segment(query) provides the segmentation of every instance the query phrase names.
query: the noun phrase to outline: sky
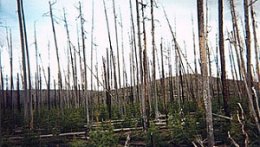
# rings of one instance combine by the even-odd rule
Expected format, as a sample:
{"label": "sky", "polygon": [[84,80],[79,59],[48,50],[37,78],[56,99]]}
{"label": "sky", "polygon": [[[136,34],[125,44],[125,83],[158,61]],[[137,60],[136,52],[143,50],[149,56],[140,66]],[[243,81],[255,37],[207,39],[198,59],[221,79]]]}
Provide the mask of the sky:
{"label": "sky", "polygon": [[[194,20],[195,33],[197,34],[197,25],[196,0],[156,0],[157,7],[155,10],[155,27],[157,54],[160,54],[159,49],[160,39],[162,36],[165,44],[166,44],[172,40],[170,32],[163,13],[163,6],[176,33],[177,41],[185,53],[184,47],[188,55],[187,61],[193,66],[194,57],[193,52],[192,29],[192,17]],[[49,15],[49,0],[23,0],[24,4],[25,17],[28,37],[28,42],[30,53],[30,63],[33,72],[35,69],[34,28],[34,24],[36,24],[38,45],[42,60],[42,64],[46,71],[48,64],[51,67],[52,79],[57,78],[57,68],[56,53],[54,47],[50,16]],[[6,38],[6,25],[11,30],[12,36],[14,55],[14,68],[15,72],[19,72],[21,68],[21,51],[19,35],[18,17],[17,15],[16,0],[0,0],[0,46],[2,67],[5,75],[9,75],[9,57]],[[59,55],[61,56],[62,70],[66,71],[67,67],[67,41],[63,18],[63,7],[65,10],[69,27],[70,35],[73,45],[77,46],[77,25],[79,25],[79,14],[78,10],[79,0],[56,0],[56,2],[53,6],[53,11],[56,21],[55,25],[57,33],[57,37],[59,50]],[[98,57],[93,59],[94,64],[98,62],[100,77],[102,69],[102,57],[106,55],[105,49],[109,47],[103,2],[102,0],[94,0],[94,36],[96,45],[94,54]],[[122,69],[122,59],[125,59],[127,71],[129,72],[129,55],[131,52],[129,45],[130,19],[129,0],[115,0],[118,22],[119,39],[121,42],[121,36],[123,36],[124,47],[125,54],[123,58],[120,54],[120,63]],[[92,0],[81,1],[84,18],[86,20],[84,26],[86,31],[87,63],[90,67],[90,48],[91,46],[90,39],[92,20],[91,21],[92,11]],[[218,28],[217,25],[217,0],[208,0],[209,10],[209,43],[210,47],[215,48],[215,35]],[[112,44],[116,54],[116,48],[115,44],[112,0],[106,0],[110,28],[112,39]],[[225,23],[224,26],[225,30],[230,30],[231,26],[229,7],[227,1],[225,1],[224,16]],[[148,48],[148,52],[151,61],[151,44],[150,21],[146,21],[147,28]],[[239,17],[242,21],[243,12],[241,10],[242,6],[240,1],[236,2]],[[148,6],[145,11],[146,17],[150,18],[150,7]],[[254,3],[255,9],[260,8],[260,2]],[[121,29],[119,24],[123,24],[123,35],[121,33]],[[260,19],[256,10],[257,20],[257,22]],[[50,49],[50,55],[48,55],[48,45]],[[149,0],[144,0],[144,2],[149,4]],[[122,22],[120,19],[120,14],[122,18]],[[135,5],[133,0],[133,2],[133,8]],[[196,34],[196,36],[196,42],[198,39]],[[49,64],[48,58],[50,58],[50,62]],[[132,9],[135,13],[135,8]],[[157,78],[160,76],[157,73]]]}

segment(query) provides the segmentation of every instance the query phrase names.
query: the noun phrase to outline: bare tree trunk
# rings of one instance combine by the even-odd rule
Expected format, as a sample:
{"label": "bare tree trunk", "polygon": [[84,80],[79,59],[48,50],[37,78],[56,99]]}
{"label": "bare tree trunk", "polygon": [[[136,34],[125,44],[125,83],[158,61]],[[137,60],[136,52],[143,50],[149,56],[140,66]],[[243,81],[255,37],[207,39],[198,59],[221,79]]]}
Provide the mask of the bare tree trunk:
{"label": "bare tree trunk", "polygon": [[52,5],[50,1],[49,2],[50,13],[52,28],[53,34],[55,47],[56,51],[56,55],[58,66],[58,85],[59,89],[58,87],[59,91],[59,102],[60,108],[62,108],[62,104],[60,103],[62,103],[61,99],[60,95],[61,97],[61,91],[63,86],[62,85],[62,80],[61,69],[59,57],[58,47],[56,33],[54,23],[53,15],[52,11],[52,7],[53,3]]}
{"label": "bare tree trunk", "polygon": [[[47,98],[48,110],[52,109],[51,108],[50,99],[50,67],[48,67],[48,79],[47,92]],[[56,97],[55,96],[55,98],[56,98]]]}
{"label": "bare tree trunk", "polygon": [[230,116],[230,112],[228,102],[228,84],[226,78],[226,66],[225,55],[224,40],[223,23],[223,0],[219,0],[218,7],[219,13],[218,11],[219,25],[219,49],[220,53],[221,69],[221,74],[222,88],[223,94],[222,92],[223,97],[224,107],[225,114],[226,116]]}
{"label": "bare tree trunk", "polygon": [[[257,88],[259,92],[260,90],[260,72],[259,65],[260,67],[259,62],[259,50],[258,43],[257,32],[256,28],[257,30],[257,24],[255,19],[255,15],[254,6],[252,4],[251,9],[251,12],[250,10],[252,24],[253,32],[254,41],[255,55],[256,71],[258,79],[258,84]],[[251,5],[253,2],[252,1],[252,0],[250,0]]]}
{"label": "bare tree trunk", "polygon": [[121,88],[121,77],[120,62],[119,53],[120,55],[119,51],[119,47],[118,36],[117,19],[117,16],[115,6],[115,0],[113,0],[113,9],[114,19],[115,33],[116,41],[117,55],[117,63],[118,67],[117,65],[118,70],[117,68],[118,72],[118,84],[119,86],[117,87]]}
{"label": "bare tree trunk", "polygon": [[35,93],[36,105],[36,111],[39,112],[39,68],[38,55],[39,57],[38,48],[37,38],[36,31],[36,21],[34,24],[34,39],[35,43],[34,41],[35,47],[35,62],[36,66],[35,81],[35,92],[36,94]]}
{"label": "bare tree trunk", "polygon": [[152,62],[153,60],[152,67],[153,65],[152,70],[153,71],[152,74],[153,90],[153,94],[155,101],[155,118],[158,119],[159,115],[158,105],[158,101],[156,81],[156,61],[155,57],[156,51],[155,39],[155,35],[154,18],[154,0],[150,0],[151,8],[151,27],[152,43]]}
{"label": "bare tree trunk", "polygon": [[86,111],[87,124],[89,124],[90,120],[89,113],[89,101],[87,86],[87,69],[86,58],[86,54],[85,49],[86,51],[85,44],[85,39],[84,26],[83,28],[84,23],[84,19],[83,19],[81,7],[81,3],[79,1],[80,20],[81,24],[81,32],[82,46],[83,54],[84,70],[84,93],[85,97]]}
{"label": "bare tree trunk", "polygon": [[66,9],[63,9],[64,13],[64,19],[65,27],[67,35],[67,39],[68,43],[69,52],[71,63],[72,74],[73,80],[73,87],[72,85],[73,89],[72,88],[73,96],[73,101],[72,99],[74,106],[77,106],[77,96],[76,91],[77,93],[77,87],[76,74],[74,66],[75,65],[74,62],[75,60],[73,59],[72,48],[72,43],[71,43],[69,31],[66,17],[65,10]]}
{"label": "bare tree trunk", "polygon": [[253,87],[252,75],[251,68],[251,40],[249,21],[249,9],[248,0],[244,0],[244,11],[245,31],[246,35],[245,37],[246,49],[247,65],[247,82],[250,89],[250,92],[251,90],[252,92],[251,87]]}
{"label": "bare tree trunk", "polygon": [[166,94],[166,89],[165,80],[165,76],[164,61],[163,47],[162,42],[163,44],[162,40],[160,44],[161,56],[161,64],[162,70],[161,85],[161,90],[164,106],[164,112],[166,115],[167,117],[168,111],[168,102]]}
{"label": "bare tree trunk", "polygon": [[1,95],[0,100],[0,139],[1,137],[0,142],[0,146],[2,146],[2,104],[3,92],[3,88],[2,73],[2,65],[1,61],[2,53],[1,55],[2,50],[0,48],[0,97]]}
{"label": "bare tree trunk", "polygon": [[28,109],[29,105],[30,95],[28,93],[27,80],[27,76],[26,59],[26,45],[24,45],[28,42],[25,42],[24,25],[25,25],[24,22],[22,8],[22,0],[17,0],[17,7],[19,23],[20,33],[21,48],[22,56],[23,75],[24,79],[23,81],[24,93],[25,93],[24,100],[24,118],[25,124],[29,126],[28,124],[30,123],[30,118],[27,117],[30,117],[29,113],[30,111]]}
{"label": "bare tree trunk", "polygon": [[205,44],[205,35],[204,16],[204,0],[197,0],[197,6],[198,24],[199,42],[200,51],[201,67],[201,71],[203,80],[202,82],[203,96],[205,107],[206,117],[207,135],[208,146],[211,147],[215,146],[214,145],[214,141],[213,126],[212,112],[211,97],[209,91],[209,84],[208,73],[207,60],[207,56]]}
{"label": "bare tree trunk", "polygon": [[[21,112],[21,102],[20,102],[20,80],[19,80],[19,73],[17,73],[17,89],[16,90],[17,90],[17,109],[18,109],[18,112]],[[1,103],[1,100],[0,100],[0,103]],[[2,88],[0,87],[0,88]],[[0,64],[1,65],[1,64]],[[0,86],[1,86],[1,85]],[[1,94],[0,95],[1,95]]]}
{"label": "bare tree trunk", "polygon": [[230,57],[231,71],[233,76],[233,80],[235,84],[236,82],[236,89],[238,92],[238,96],[240,99],[240,100],[242,99],[241,95],[240,84],[237,82],[241,81],[239,80],[237,70],[235,66],[234,54],[232,49],[232,45],[230,42],[229,53]]}
{"label": "bare tree trunk", "polygon": [[[131,27],[132,33],[131,31],[132,37],[133,46],[134,52],[134,57],[136,58],[133,58],[133,62],[135,59],[135,69],[132,70],[135,70],[136,68],[136,82],[137,80],[136,85],[136,102],[139,102],[140,100],[140,92],[139,92],[140,90],[138,82],[139,84],[139,71],[138,56],[137,49],[135,33],[135,28],[133,16],[132,3],[131,1],[133,0],[129,0],[130,8],[130,13],[131,23]],[[134,67],[134,64],[133,65]],[[135,85],[135,82],[134,83]]]}
{"label": "bare tree trunk", "polygon": [[[118,93],[117,80],[116,72],[115,61],[114,57],[112,44],[110,32],[108,17],[107,13],[106,4],[104,0],[103,0],[104,10],[106,19],[107,31],[109,41],[109,45],[110,49],[111,60],[113,64],[111,66],[113,67],[114,73],[114,86],[116,94],[116,99],[118,103],[119,104],[120,104],[119,101]],[[109,64],[108,63],[107,68],[109,68]],[[111,119],[111,114],[110,117],[109,119]],[[106,73],[109,74],[109,72]],[[111,72],[112,74],[112,69]],[[109,63],[109,60],[108,61]]]}
{"label": "bare tree trunk", "polygon": [[252,76],[251,65],[251,37],[250,33],[249,18],[249,10],[248,0],[244,0],[244,9],[245,27],[246,35],[245,39],[246,45],[247,55],[246,53],[247,59],[247,70],[246,79],[248,96],[248,100],[250,113],[254,118],[259,134],[260,132],[260,127],[259,120],[256,113],[254,108],[253,95],[253,90],[252,92],[253,84]]}
{"label": "bare tree trunk", "polygon": [[[149,126],[149,118],[150,114],[149,103],[148,86],[148,64],[147,47],[146,31],[145,26],[145,18],[144,13],[145,3],[144,5],[143,0],[141,0],[141,6],[142,18],[143,36],[143,62],[140,63],[143,64],[143,74],[141,71],[143,78],[143,87],[144,85],[143,92],[143,105],[142,110],[143,114],[144,128],[144,129],[146,132]],[[141,35],[140,33],[138,36]],[[139,20],[138,22],[140,23]]]}
{"label": "bare tree trunk", "polygon": [[197,75],[198,77],[197,61],[197,57],[196,44],[195,37],[194,26],[194,22],[192,17],[192,24],[193,28],[192,26],[193,38],[193,43],[194,57],[194,62],[195,76],[194,75],[195,81],[195,98],[197,99],[199,94],[198,89],[198,80]]}
{"label": "bare tree trunk", "polygon": [[[237,22],[237,15],[235,9],[234,0],[230,0],[230,6],[231,10],[232,22],[233,27],[234,37],[236,41],[234,42],[235,44],[236,51],[237,55],[238,65],[242,65],[243,66],[238,66],[239,68],[239,72],[240,80],[242,80],[242,75],[241,71],[245,72],[244,64],[244,60],[242,55],[243,53],[243,49],[241,44],[240,33],[239,35],[239,30]],[[237,50],[238,52],[238,47],[241,54],[239,57]]]}

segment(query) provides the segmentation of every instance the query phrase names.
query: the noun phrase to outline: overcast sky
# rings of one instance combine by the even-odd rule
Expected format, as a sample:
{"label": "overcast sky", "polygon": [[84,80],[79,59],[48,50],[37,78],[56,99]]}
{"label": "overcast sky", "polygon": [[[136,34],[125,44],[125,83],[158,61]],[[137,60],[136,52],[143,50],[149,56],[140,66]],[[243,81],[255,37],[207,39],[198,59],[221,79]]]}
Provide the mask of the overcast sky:
{"label": "overcast sky", "polygon": [[[192,31],[192,26],[191,19],[193,16],[194,22],[195,34],[197,31],[197,25],[196,0],[157,0],[157,4],[158,8],[155,9],[156,41],[157,48],[159,48],[160,38],[163,37],[165,42],[171,41],[171,34],[169,33],[169,29],[163,14],[162,6],[164,6],[167,14],[170,20],[171,25],[176,29],[176,36],[181,47],[184,48],[184,41],[188,55],[189,64],[193,64]],[[48,0],[23,0],[24,4],[25,17],[27,30],[31,64],[33,71],[35,68],[35,58],[33,32],[34,28],[34,24],[36,21],[38,43],[39,49],[43,59],[43,64],[46,68],[48,64],[48,41],[50,44],[51,56],[50,54],[52,74],[54,78],[56,76],[55,69],[57,69],[56,58],[56,53],[54,49],[53,37],[50,18],[48,14],[49,10],[49,5]],[[19,66],[21,57],[20,50],[19,29],[17,11],[16,0],[0,0],[0,42],[2,55],[1,58],[5,74],[8,74],[9,70],[8,53],[6,39],[6,29],[2,26],[7,26],[11,29],[13,37],[14,61],[14,67],[16,72],[19,72]],[[76,47],[77,43],[77,30],[76,26],[79,25],[77,18],[79,13],[77,8],[79,0],[57,0],[56,4],[53,7],[53,12],[55,16],[56,24],[57,36],[59,51],[61,58],[62,67],[66,72],[67,64],[66,58],[67,50],[66,37],[63,20],[63,8],[65,8],[72,42]],[[95,7],[94,33],[97,52],[97,56],[99,64],[99,70],[102,70],[102,56],[105,56],[105,49],[109,47],[107,33],[103,4],[103,0],[95,0]],[[125,54],[124,58],[129,62],[129,58],[130,49],[128,39],[128,35],[130,31],[130,19],[129,0],[116,0],[116,9],[118,17],[118,24],[121,24],[120,15],[122,16],[123,31]],[[214,50],[215,46],[215,36],[217,28],[217,0],[209,0],[209,44]],[[87,53],[88,65],[90,66],[90,40],[91,25],[92,5],[92,0],[85,0],[81,2],[84,16],[86,20],[84,27],[87,33],[87,37],[86,41],[87,45]],[[112,4],[112,0],[106,0],[106,2],[108,13],[113,45],[115,51],[115,43]],[[225,1],[225,30],[230,29],[230,13],[227,1]],[[241,1],[236,2],[239,17],[242,19],[243,13],[241,10]],[[149,44],[150,32],[149,27],[151,22],[147,20],[147,29],[148,43]],[[147,7],[145,12],[147,17],[150,18],[150,7]],[[256,1],[255,6],[256,10],[260,7],[260,3]],[[149,45],[148,45],[148,53],[151,54],[152,52]],[[144,0],[145,4],[149,2],[148,0]],[[121,36],[120,26],[119,28],[119,35]],[[136,11],[134,7],[132,11]],[[196,41],[198,40],[196,35]]]}

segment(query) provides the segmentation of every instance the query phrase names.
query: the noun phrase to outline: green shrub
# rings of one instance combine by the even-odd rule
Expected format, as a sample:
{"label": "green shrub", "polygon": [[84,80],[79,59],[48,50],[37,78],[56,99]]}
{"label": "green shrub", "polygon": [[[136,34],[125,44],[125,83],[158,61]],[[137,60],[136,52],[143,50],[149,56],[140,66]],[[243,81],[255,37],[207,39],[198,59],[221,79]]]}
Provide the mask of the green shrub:
{"label": "green shrub", "polygon": [[90,138],[89,143],[88,141],[88,146],[91,147],[105,147],[112,146],[112,147],[117,145],[118,141],[118,137],[114,135],[113,131],[113,127],[110,125],[106,125],[102,124],[100,127],[95,130],[91,130],[89,134]]}
{"label": "green shrub", "polygon": [[161,146],[159,145],[162,141],[162,139],[161,139],[159,130],[155,125],[155,123],[151,122],[146,135],[147,135],[146,138],[146,142],[148,146],[153,146],[153,145],[157,146]]}
{"label": "green shrub", "polygon": [[38,134],[30,130],[25,130],[25,133],[23,137],[22,144],[24,146],[38,146],[40,142],[40,139]]}
{"label": "green shrub", "polygon": [[171,131],[172,141],[173,142],[179,145],[183,144],[187,144],[192,145],[191,142],[192,142],[194,138],[197,133],[197,124],[196,118],[193,117],[193,116],[176,113],[172,113],[174,114],[169,115],[169,122],[168,124]]}
{"label": "green shrub", "polygon": [[72,147],[86,147],[87,146],[86,141],[81,140],[77,139],[73,139],[71,143],[70,141],[69,145]]}

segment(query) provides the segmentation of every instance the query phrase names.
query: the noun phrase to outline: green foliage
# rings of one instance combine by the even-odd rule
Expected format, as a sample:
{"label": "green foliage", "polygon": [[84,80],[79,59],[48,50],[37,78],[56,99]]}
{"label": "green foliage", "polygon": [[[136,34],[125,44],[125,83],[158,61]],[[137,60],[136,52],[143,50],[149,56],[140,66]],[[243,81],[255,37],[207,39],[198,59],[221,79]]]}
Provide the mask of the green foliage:
{"label": "green foliage", "polygon": [[102,104],[103,105],[100,105],[99,109],[96,111],[99,112],[98,119],[99,117],[99,121],[103,120],[107,120],[109,116],[106,105]]}
{"label": "green foliage", "polygon": [[110,146],[112,147],[117,145],[118,141],[118,137],[114,135],[113,131],[113,127],[110,125],[112,124],[106,125],[103,124],[95,130],[91,130],[89,134],[90,138],[89,143],[88,141],[88,146],[91,147],[106,147]]}
{"label": "green foliage", "polygon": [[113,105],[112,108],[112,119],[120,119],[121,117],[121,115],[119,109],[122,109],[118,107],[120,106],[116,105]]}
{"label": "green foliage", "polygon": [[70,108],[72,109],[66,109],[65,108],[64,113],[61,126],[62,127],[62,131],[76,130],[78,128],[82,128],[80,127],[84,126],[84,119],[85,121],[84,113],[83,109],[77,108],[72,108],[74,109]]}
{"label": "green foliage", "polygon": [[40,112],[36,113],[35,114],[35,120],[36,120],[34,125],[38,128],[43,128],[47,130],[48,131],[44,133],[50,133],[57,134],[60,132],[75,130],[82,127],[83,126],[85,121],[85,117],[84,113],[83,108],[68,108],[64,109],[63,113],[58,109],[50,109],[52,110],[45,109],[41,109]]}
{"label": "green foliage", "polygon": [[152,145],[156,146],[160,146],[160,144],[162,141],[159,130],[159,128],[155,126],[155,123],[151,122],[146,135],[147,135],[146,138],[146,142],[148,146],[154,146]]}
{"label": "green foliage", "polygon": [[72,147],[86,147],[87,146],[86,141],[81,140],[77,139],[74,139],[68,144]]}
{"label": "green foliage", "polygon": [[40,139],[38,134],[30,130],[25,130],[25,133],[23,137],[24,137],[22,141],[24,147],[25,146],[36,146],[40,143]]}
{"label": "green foliage", "polygon": [[50,109],[52,110],[45,109],[41,109],[40,112],[34,114],[35,116],[35,120],[36,120],[34,125],[39,128],[44,128],[48,131],[46,132],[52,132],[53,128],[57,128],[59,126],[57,125],[61,123],[61,114],[58,109]]}
{"label": "green foliage", "polygon": [[179,145],[184,144],[191,144],[194,138],[197,133],[197,123],[196,118],[193,117],[193,116],[176,113],[172,113],[174,114],[169,115],[169,122],[168,124],[171,131],[172,141],[173,142]]}

